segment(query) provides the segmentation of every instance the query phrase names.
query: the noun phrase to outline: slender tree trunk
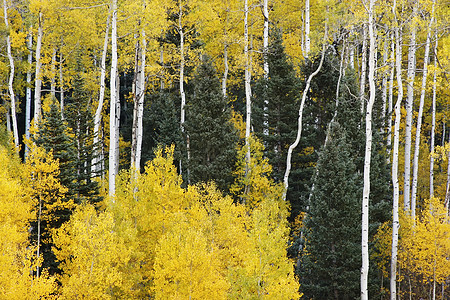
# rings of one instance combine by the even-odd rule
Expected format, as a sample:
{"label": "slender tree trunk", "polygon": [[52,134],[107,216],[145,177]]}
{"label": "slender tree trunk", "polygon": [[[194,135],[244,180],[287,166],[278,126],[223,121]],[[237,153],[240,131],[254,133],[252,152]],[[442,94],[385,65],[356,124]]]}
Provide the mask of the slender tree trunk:
{"label": "slender tree trunk", "polygon": [[116,78],[116,102],[115,127],[116,133],[115,154],[115,161],[116,159],[115,174],[117,175],[119,171],[120,161],[120,119],[121,115],[120,98],[120,78],[118,70],[117,69]]}
{"label": "slender tree trunk", "polygon": [[[404,169],[404,206],[405,210],[412,210],[411,203],[410,181],[411,179],[411,154],[412,132],[412,116],[414,95],[414,91],[413,87],[415,75],[415,70],[416,34],[416,26],[411,23],[411,32],[408,55],[407,84],[406,113],[405,142],[405,151],[404,158],[405,156]],[[414,3],[413,15],[410,17],[414,18],[417,13],[417,3]]]}
{"label": "slender tree trunk", "polygon": [[393,93],[393,87],[395,68],[394,64],[395,56],[395,37],[393,32],[391,35],[391,45],[390,62],[389,66],[390,70],[389,85],[388,108],[389,117],[388,120],[388,129],[387,142],[389,157],[390,157],[391,150],[392,132],[392,127]]}
{"label": "slender tree trunk", "polygon": [[387,109],[388,83],[387,85],[388,80],[389,68],[387,68],[387,64],[389,47],[389,39],[387,34],[384,40],[384,47],[382,65],[385,69],[384,73],[383,71],[382,84],[382,104],[383,102],[382,115],[383,122],[382,127],[382,131],[383,133],[386,127],[386,121]]}
{"label": "slender tree trunk", "polygon": [[9,62],[10,68],[10,73],[8,83],[8,88],[10,99],[11,109],[12,125],[14,141],[15,146],[18,151],[19,143],[18,128],[16,112],[16,108],[15,95],[13,87],[15,68],[14,60],[12,55],[11,46],[11,41],[10,37],[8,17],[7,10],[7,5],[6,0],[3,0],[4,15],[4,19],[5,25],[7,32],[6,40],[7,46],[7,54]]}
{"label": "slender tree trunk", "polygon": [[117,6],[117,0],[112,0],[112,32],[111,36],[112,46],[111,74],[110,79],[110,132],[109,167],[109,195],[114,203],[115,188],[116,166],[118,164],[116,154],[116,141],[118,138],[116,135],[116,105],[117,99],[116,95],[117,91],[116,83],[117,69]]}
{"label": "slender tree trunk", "polygon": [[226,43],[224,46],[224,71],[222,79],[222,93],[224,97],[227,97],[227,81],[229,69],[228,60],[228,46]]}
{"label": "slender tree trunk", "polygon": [[[31,139],[30,138],[31,111],[31,99],[32,95],[31,90],[31,76],[32,54],[32,27],[30,27],[29,30],[27,37],[28,57],[27,77],[26,78],[27,84],[26,91],[26,95],[25,128],[25,135],[27,140]],[[29,148],[26,143],[25,146],[25,160],[28,155],[29,149]]]}
{"label": "slender tree trunk", "polygon": [[[444,205],[445,209],[446,207],[447,215],[449,215],[449,211],[450,193],[450,151],[448,151],[447,154],[447,177],[446,188],[446,192]],[[450,132],[448,142],[450,145]]]}
{"label": "slender tree trunk", "polygon": [[51,69],[50,88],[51,97],[56,98],[56,55],[57,51],[56,48],[53,48],[51,62]]}
{"label": "slender tree trunk", "polygon": [[[432,121],[431,134],[431,138],[430,145],[431,143],[430,154],[434,154],[435,149],[435,138],[436,116],[436,88],[437,78],[436,74],[437,64],[437,49],[438,43],[437,30],[435,34],[434,57],[434,65],[433,86],[432,109]],[[430,198],[434,197],[434,156],[430,155]]]}
{"label": "slender tree trunk", "polygon": [[42,12],[39,12],[39,19],[37,40],[35,58],[36,63],[35,80],[34,103],[34,121],[36,126],[39,122],[41,114],[41,88],[42,84],[41,73],[41,60],[40,62],[41,54],[41,49],[43,33],[43,27]]}
{"label": "slender tree trunk", "polygon": [[284,186],[283,199],[286,200],[286,196],[289,184],[289,178],[291,167],[291,162],[293,150],[297,147],[300,141],[302,130],[302,125],[303,112],[308,90],[309,90],[310,85],[313,78],[315,76],[319,73],[322,67],[325,55],[326,49],[326,43],[328,32],[327,24],[325,24],[325,30],[321,58],[318,68],[312,73],[310,75],[307,80],[305,88],[303,92],[299,110],[298,115],[298,126],[296,139],[293,144],[291,144],[288,150],[286,162],[286,169],[283,180]]}
{"label": "slender tree trunk", "polygon": [[[393,221],[392,236],[390,282],[390,300],[397,300],[397,290],[396,286],[397,270],[397,257],[398,241],[399,219],[399,182],[398,178],[399,148],[399,137],[401,114],[400,108],[403,95],[403,87],[401,75],[402,50],[401,45],[401,38],[398,25],[397,18],[395,17],[395,29],[394,27],[396,46],[396,62],[395,60],[397,77],[398,93],[395,108],[394,142],[392,164],[392,179],[394,195],[393,196]],[[392,9],[394,17],[396,13],[396,0],[394,0]]]}
{"label": "slender tree trunk", "polygon": [[160,65],[162,66],[163,72],[162,70],[163,74],[161,76],[160,87],[160,91],[163,91],[165,87],[164,76],[164,67],[165,69],[164,60],[164,49],[162,45],[160,47]]}
{"label": "slender tree trunk", "polygon": [[61,118],[64,119],[64,111],[65,105],[64,100],[65,102],[64,95],[64,91],[63,64],[63,56],[62,52],[60,52],[59,61],[59,74],[60,92],[60,106]]}
{"label": "slender tree trunk", "polygon": [[361,112],[364,113],[364,108],[366,104],[365,96],[366,76],[367,70],[366,72],[367,66],[367,29],[365,25],[363,25],[363,35],[361,59],[361,65],[360,86],[360,96],[361,108]]}
{"label": "slender tree trunk", "polygon": [[416,211],[416,197],[417,191],[419,159],[420,149],[421,127],[422,123],[423,109],[425,98],[426,82],[427,80],[428,66],[431,38],[431,28],[434,21],[434,16],[435,0],[433,0],[432,15],[428,25],[426,42],[425,47],[424,61],[421,91],[419,109],[417,124],[416,128],[415,149],[413,161],[413,175],[411,195],[411,216],[415,221]]}
{"label": "slender tree trunk", "polygon": [[361,279],[361,300],[368,300],[368,283],[369,261],[368,236],[369,226],[369,207],[370,185],[371,154],[372,152],[372,111],[375,100],[376,87],[375,86],[375,74],[376,60],[375,62],[376,51],[375,47],[376,41],[374,30],[375,26],[374,21],[374,10],[375,0],[370,0],[369,8],[368,12],[369,18],[368,24],[369,28],[369,72],[368,76],[370,89],[370,95],[366,111],[366,144],[365,151],[364,174],[364,181],[362,207],[362,256]]}
{"label": "slender tree trunk", "polygon": [[140,169],[141,149],[142,148],[143,122],[142,122],[144,106],[145,88],[145,67],[146,59],[145,55],[146,51],[146,41],[145,32],[142,28],[141,37],[141,43],[137,42],[137,57],[136,61],[137,65],[136,68],[137,72],[135,88],[135,107],[133,117],[133,122],[131,163],[132,168]]}
{"label": "slender tree trunk", "polygon": [[251,128],[251,87],[250,82],[251,84],[250,63],[249,45],[248,22],[248,17],[249,11],[248,4],[248,0],[244,0],[244,45],[245,67],[245,84],[246,106],[246,125],[245,140],[245,144],[247,148],[246,161],[246,174],[248,173],[250,165],[250,141],[249,143]]}
{"label": "slender tree trunk", "polygon": [[305,0],[305,48],[304,46],[305,52],[304,57],[307,58],[309,57],[310,49],[310,2],[309,0]]}
{"label": "slender tree trunk", "polygon": [[93,133],[94,135],[93,142],[95,151],[93,157],[92,167],[92,171],[95,175],[100,171],[99,164],[100,163],[99,158],[101,150],[100,141],[100,128],[104,98],[106,86],[105,84],[106,70],[106,61],[108,45],[109,37],[108,38],[110,27],[110,15],[108,15],[107,20],[103,47],[100,70],[101,71],[100,80],[99,100],[94,119],[94,129]]}
{"label": "slender tree trunk", "polygon": [[263,133],[265,136],[269,136],[268,121],[268,112],[269,100],[267,97],[267,87],[268,89],[267,83],[269,76],[269,64],[268,60],[269,48],[269,19],[268,0],[264,0],[263,3],[264,28],[263,35],[263,54],[264,62],[263,66],[265,83],[264,84],[265,93],[264,94],[264,104],[263,111],[264,109],[263,120],[264,118],[263,125]]}
{"label": "slender tree trunk", "polygon": [[[37,261],[39,262],[40,256],[40,251],[41,231],[41,225],[42,205],[42,200],[40,195],[39,197],[39,205],[37,223],[37,238],[36,257]],[[38,279],[40,275],[40,271],[39,264],[38,262],[36,269],[36,276]]]}

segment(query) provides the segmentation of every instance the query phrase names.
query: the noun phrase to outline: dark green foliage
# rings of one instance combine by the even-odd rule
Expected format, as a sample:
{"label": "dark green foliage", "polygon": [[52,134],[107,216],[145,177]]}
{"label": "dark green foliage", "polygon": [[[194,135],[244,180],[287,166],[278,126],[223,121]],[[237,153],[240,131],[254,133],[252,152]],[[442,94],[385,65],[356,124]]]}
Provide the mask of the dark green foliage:
{"label": "dark green foliage", "polygon": [[77,185],[76,182],[77,178],[76,171],[77,152],[73,138],[70,135],[70,130],[68,127],[67,122],[62,119],[59,106],[55,98],[51,98],[50,111],[46,112],[44,111],[42,119],[39,124],[37,134],[32,137],[32,140],[39,146],[44,148],[48,152],[52,151],[53,157],[59,161],[60,171],[59,180],[69,190],[67,194],[68,198],[72,198],[76,190]]}
{"label": "dark green foliage", "polygon": [[178,166],[183,153],[185,152],[185,142],[181,131],[179,109],[177,105],[180,101],[176,92],[172,92],[169,90],[164,90],[149,96],[144,111],[144,126],[142,152],[142,161],[145,162],[154,158],[154,151],[157,147],[175,145],[174,157],[176,162],[175,165]]}
{"label": "dark green foliage", "polygon": [[269,75],[267,79],[261,78],[257,83],[255,89],[253,122],[255,131],[258,137],[262,139],[265,147],[265,154],[273,168],[273,177],[278,182],[282,182],[286,167],[286,157],[289,146],[295,141],[296,133],[299,102],[301,96],[300,89],[301,84],[295,73],[293,66],[289,61],[283,47],[281,34],[275,29],[271,31],[271,42],[267,58],[269,66]]}
{"label": "dark green foliage", "polygon": [[194,183],[211,181],[215,181],[218,187],[223,191],[227,191],[233,181],[233,177],[232,172],[235,164],[236,154],[236,144],[238,141],[238,135],[236,130],[231,122],[231,111],[227,104],[227,100],[223,95],[221,91],[221,86],[214,67],[210,59],[205,57],[202,63],[198,68],[192,83],[194,91],[192,97],[188,99],[186,110],[186,124],[185,122],[186,133],[189,137],[190,149],[190,159],[188,163],[190,183]]}
{"label": "dark green foliage", "polygon": [[93,135],[94,121],[92,102],[92,97],[88,91],[84,88],[83,80],[79,72],[74,79],[71,95],[67,100],[67,107],[65,111],[65,116],[74,136],[74,145],[76,149],[76,154],[74,161],[75,165],[72,171],[76,177],[70,193],[76,203],[80,203],[84,201],[95,203],[100,201],[98,182],[93,180],[93,177],[101,174],[93,174],[92,169],[92,165],[94,150],[100,145],[93,145],[94,133]]}
{"label": "dark green foliage", "polygon": [[305,222],[306,253],[303,257],[301,277],[302,283],[301,288],[307,298],[320,299],[356,299],[359,295],[359,281],[361,261],[360,231],[360,221],[362,178],[356,167],[352,157],[354,156],[350,147],[346,131],[336,123],[332,125],[329,142],[321,152],[318,163],[318,171],[315,183],[315,189],[312,196],[310,209]]}
{"label": "dark green foliage", "polygon": [[[52,151],[54,159],[59,160],[60,173],[58,178],[63,186],[69,188],[66,197],[61,201],[68,201],[73,198],[77,186],[76,182],[77,178],[75,169],[76,165],[76,148],[73,140],[69,134],[69,129],[66,122],[62,120],[59,106],[55,98],[46,99],[51,102],[49,111],[44,111],[42,119],[39,123],[38,132],[31,138],[37,145],[44,148],[48,152]],[[52,249],[53,245],[50,231],[59,227],[70,219],[72,211],[68,209],[57,209],[52,212],[51,220],[45,220],[41,223],[42,231],[41,251],[44,258],[43,267],[48,269],[51,274],[59,272],[58,263]],[[35,242],[37,239],[36,223],[32,223],[33,232],[31,237]]]}

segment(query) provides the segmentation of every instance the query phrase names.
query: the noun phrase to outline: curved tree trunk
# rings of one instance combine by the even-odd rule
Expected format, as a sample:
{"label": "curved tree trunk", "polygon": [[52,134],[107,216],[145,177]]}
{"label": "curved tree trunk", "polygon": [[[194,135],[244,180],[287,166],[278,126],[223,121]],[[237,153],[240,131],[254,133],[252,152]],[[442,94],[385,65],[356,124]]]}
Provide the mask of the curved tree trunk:
{"label": "curved tree trunk", "polygon": [[17,122],[16,109],[15,95],[13,87],[15,68],[14,60],[12,55],[11,46],[11,42],[9,30],[9,26],[7,10],[7,5],[6,0],[3,0],[4,15],[4,19],[5,25],[7,32],[6,40],[7,46],[7,54],[9,62],[10,68],[10,73],[8,81],[8,90],[10,98],[11,109],[12,125],[14,141],[15,147],[18,152],[19,146],[18,126]]}

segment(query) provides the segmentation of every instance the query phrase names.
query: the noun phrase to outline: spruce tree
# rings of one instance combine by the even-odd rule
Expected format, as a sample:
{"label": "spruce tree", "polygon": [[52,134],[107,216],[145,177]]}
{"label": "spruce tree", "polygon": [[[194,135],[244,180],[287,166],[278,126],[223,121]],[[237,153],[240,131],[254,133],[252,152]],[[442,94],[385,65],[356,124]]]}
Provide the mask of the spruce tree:
{"label": "spruce tree", "polygon": [[318,299],[357,299],[359,294],[359,269],[361,264],[360,251],[360,214],[362,178],[355,165],[352,150],[349,146],[349,142],[346,131],[337,123],[333,123],[331,129],[330,139],[320,154],[318,165],[318,171],[315,181],[315,189],[312,196],[311,203],[305,222],[305,252],[302,263],[301,288],[307,298]]}
{"label": "spruce tree", "polygon": [[218,187],[223,191],[227,191],[233,181],[233,177],[232,172],[235,164],[236,150],[236,144],[238,141],[238,135],[234,127],[231,122],[231,111],[221,90],[221,86],[214,67],[210,58],[204,57],[202,63],[198,66],[197,71],[192,81],[194,91],[192,97],[188,99],[186,121],[186,130],[190,143],[190,158],[188,164],[190,173],[189,178],[191,183],[215,181]]}
{"label": "spruce tree", "polygon": [[67,107],[65,116],[73,134],[76,153],[74,160],[74,168],[72,171],[76,177],[74,183],[73,190],[70,192],[77,204],[87,200],[91,203],[95,203],[100,201],[98,182],[92,179],[99,174],[92,174],[92,167],[93,155],[98,151],[93,151],[100,145],[93,145],[93,134],[94,123],[93,110],[91,106],[92,98],[90,94],[84,87],[84,81],[79,67],[78,72],[74,78],[73,84],[73,88],[70,95],[67,99]]}

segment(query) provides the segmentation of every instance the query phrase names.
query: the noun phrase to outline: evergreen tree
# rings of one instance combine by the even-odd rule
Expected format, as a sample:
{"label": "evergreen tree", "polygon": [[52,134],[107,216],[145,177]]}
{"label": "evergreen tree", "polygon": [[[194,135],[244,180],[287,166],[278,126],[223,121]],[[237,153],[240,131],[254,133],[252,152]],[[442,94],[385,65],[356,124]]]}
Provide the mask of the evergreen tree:
{"label": "evergreen tree", "polygon": [[[47,98],[46,102],[51,101],[50,106],[46,108],[46,104],[44,101],[44,110],[42,119],[39,124],[38,131],[32,138],[36,145],[43,148],[47,152],[52,152],[52,157],[59,162],[59,173],[57,177],[62,185],[68,190],[61,199],[62,205],[52,211],[47,220],[43,222],[41,233],[43,238],[41,244],[41,250],[44,260],[42,264],[43,268],[48,268],[50,274],[59,273],[59,265],[52,250],[53,244],[51,237],[51,231],[61,227],[61,225],[69,220],[72,213],[72,203],[77,186],[76,181],[77,179],[75,170],[76,164],[76,149],[71,136],[66,122],[61,117],[59,106],[55,98]],[[32,241],[36,241],[38,236],[35,221],[32,225],[33,231],[31,237]]]}
{"label": "evergreen tree", "polygon": [[202,63],[198,68],[192,83],[194,91],[192,98],[188,99],[187,108],[186,131],[190,141],[190,158],[188,164],[190,173],[189,179],[191,183],[215,181],[218,187],[223,191],[227,191],[233,181],[233,177],[232,173],[235,162],[236,152],[235,147],[238,140],[238,135],[231,121],[231,112],[226,99],[222,94],[220,82],[217,76],[216,71],[210,58],[204,57]]}
{"label": "evergreen tree", "polygon": [[74,77],[72,94],[67,100],[67,107],[65,116],[74,136],[74,145],[76,149],[76,154],[74,161],[75,169],[71,171],[76,177],[74,183],[73,190],[70,192],[73,196],[76,203],[80,203],[84,201],[95,203],[100,201],[98,182],[91,179],[99,174],[93,174],[91,165],[95,148],[100,145],[93,145],[93,134],[94,121],[91,104],[92,100],[90,93],[84,88],[84,84],[80,69],[78,67],[78,74]]}
{"label": "evergreen tree", "polygon": [[254,129],[258,136],[263,142],[266,149],[265,154],[273,168],[273,177],[278,182],[282,182],[285,171],[287,150],[290,144],[294,142],[297,127],[296,123],[298,115],[298,109],[300,93],[300,81],[296,76],[293,65],[289,62],[288,58],[284,50],[282,37],[280,33],[277,29],[271,29],[271,42],[267,58],[269,66],[269,71],[268,78],[261,78],[257,83],[255,89],[254,110]]}
{"label": "evergreen tree", "polygon": [[[39,125],[37,133],[31,138],[38,146],[42,147],[48,152],[52,151],[53,155],[53,158],[59,161],[60,171],[58,178],[64,187],[68,188],[66,195],[69,198],[73,198],[77,190],[77,179],[76,172],[77,150],[75,146],[74,141],[70,134],[70,130],[66,121],[61,118],[61,114],[59,106],[55,98],[47,98],[46,100],[51,102],[48,110],[44,107],[43,117]],[[70,214],[63,220],[66,221],[70,218]]]}
{"label": "evergreen tree", "polygon": [[318,163],[318,172],[315,181],[315,189],[312,196],[310,209],[305,222],[306,229],[305,236],[306,244],[302,267],[302,289],[307,298],[320,299],[356,299],[359,295],[359,269],[361,264],[360,251],[360,214],[362,178],[356,167],[346,132],[338,123],[333,123],[331,130],[330,138],[320,155]]}

